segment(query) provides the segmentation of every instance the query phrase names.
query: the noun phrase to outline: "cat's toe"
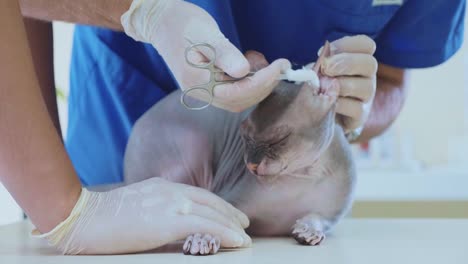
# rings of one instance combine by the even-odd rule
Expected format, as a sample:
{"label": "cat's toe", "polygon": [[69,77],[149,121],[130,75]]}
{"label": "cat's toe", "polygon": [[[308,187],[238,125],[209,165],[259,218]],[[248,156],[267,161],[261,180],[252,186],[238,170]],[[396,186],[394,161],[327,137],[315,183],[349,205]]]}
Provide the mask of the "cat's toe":
{"label": "cat's toe", "polygon": [[293,228],[292,234],[296,241],[301,244],[304,245],[314,245],[312,246],[318,245],[325,239],[325,235],[322,231],[318,230],[317,230],[312,226],[306,223],[296,223]]}
{"label": "cat's toe", "polygon": [[208,234],[203,235],[198,233],[188,236],[183,246],[183,250],[184,254],[189,255],[205,255],[216,254],[220,247],[220,240],[216,237],[214,237]]}

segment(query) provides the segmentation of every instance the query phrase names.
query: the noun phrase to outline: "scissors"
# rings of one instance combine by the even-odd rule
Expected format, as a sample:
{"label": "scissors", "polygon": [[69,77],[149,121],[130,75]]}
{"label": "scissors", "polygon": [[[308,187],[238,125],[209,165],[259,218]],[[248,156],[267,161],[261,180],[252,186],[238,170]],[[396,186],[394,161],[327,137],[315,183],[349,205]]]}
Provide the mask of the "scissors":
{"label": "scissors", "polygon": [[[231,78],[227,80],[219,80],[215,78],[217,74],[228,76],[225,72],[215,66],[214,64],[216,60],[216,51],[214,47],[207,43],[198,43],[194,44],[192,43],[185,51],[185,61],[191,66],[196,68],[208,70],[210,73],[208,82],[198,85],[193,86],[183,92],[180,100],[183,106],[190,110],[201,110],[206,108],[212,104],[214,97],[214,88],[218,85],[233,83],[254,75],[256,72],[250,72],[245,76],[241,78]],[[210,51],[203,54],[212,54],[207,56],[208,62],[194,63],[189,58],[190,53],[201,49],[199,48],[204,48]],[[319,74],[321,69],[321,66],[325,57],[329,55],[329,42],[326,41],[323,49],[312,70]],[[208,97],[206,101],[195,99],[197,94],[203,94]],[[281,74],[279,80],[286,80],[288,79],[286,74]],[[190,100],[194,103],[189,103]]]}
{"label": "scissors", "polygon": [[[256,73],[254,72],[249,72],[245,77],[239,78],[231,78],[227,80],[218,80],[216,77],[217,74],[228,76],[225,72],[215,66],[214,64],[216,60],[216,52],[215,48],[211,45],[207,43],[199,43],[195,44],[191,44],[185,51],[185,59],[187,63],[191,66],[196,68],[208,70],[210,73],[208,82],[200,85],[196,85],[184,91],[181,96],[181,102],[187,109],[194,110],[201,110],[211,105],[213,101],[214,95],[214,88],[218,85],[233,83],[246,78]],[[193,52],[202,48],[207,49],[210,51],[203,54],[212,54],[210,55],[205,55],[208,60],[207,62],[195,63],[190,60],[189,57],[190,52]],[[209,99],[203,102],[201,101],[196,101],[196,103],[189,103],[189,101],[195,100],[196,96],[192,96],[202,93]]]}

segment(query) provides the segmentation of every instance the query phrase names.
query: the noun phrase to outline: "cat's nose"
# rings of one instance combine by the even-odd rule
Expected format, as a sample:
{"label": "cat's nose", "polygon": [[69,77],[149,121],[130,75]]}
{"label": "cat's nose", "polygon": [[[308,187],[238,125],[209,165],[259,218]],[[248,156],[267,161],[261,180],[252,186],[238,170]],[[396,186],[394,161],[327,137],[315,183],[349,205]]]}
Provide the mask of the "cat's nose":
{"label": "cat's nose", "polygon": [[252,173],[257,174],[257,172],[258,164],[249,162],[247,163],[247,167]]}

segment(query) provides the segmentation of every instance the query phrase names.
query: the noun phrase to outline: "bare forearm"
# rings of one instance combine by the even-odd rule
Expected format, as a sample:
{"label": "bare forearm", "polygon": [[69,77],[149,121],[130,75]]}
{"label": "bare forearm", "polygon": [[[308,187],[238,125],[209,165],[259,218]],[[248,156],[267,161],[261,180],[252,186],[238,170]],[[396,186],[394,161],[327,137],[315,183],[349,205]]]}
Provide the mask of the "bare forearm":
{"label": "bare forearm", "polygon": [[59,121],[54,80],[53,55],[53,38],[52,25],[51,23],[28,18],[24,18],[24,22],[34,65],[36,75],[38,80],[42,95],[47,107],[50,116],[59,135],[61,135],[60,125]]}
{"label": "bare forearm", "polygon": [[377,73],[377,86],[376,93],[371,112],[369,118],[361,135],[357,141],[360,142],[365,142],[383,133],[394,121],[400,113],[404,103],[406,95],[406,86],[405,81],[406,75],[404,70],[391,67],[385,65],[379,64],[379,69]]}
{"label": "bare forearm", "polygon": [[57,20],[73,23],[93,25],[118,30],[122,30],[120,19],[121,15],[128,9],[132,1],[130,0],[20,0],[21,10],[24,16],[25,16],[48,21]]}
{"label": "bare forearm", "polygon": [[81,189],[80,184],[43,101],[40,89],[35,74],[30,51],[27,44],[27,37],[19,7],[18,1],[0,1],[0,23],[2,27],[0,37],[0,56],[2,60],[0,66],[0,180],[42,233],[48,231],[68,216],[78,197]]}

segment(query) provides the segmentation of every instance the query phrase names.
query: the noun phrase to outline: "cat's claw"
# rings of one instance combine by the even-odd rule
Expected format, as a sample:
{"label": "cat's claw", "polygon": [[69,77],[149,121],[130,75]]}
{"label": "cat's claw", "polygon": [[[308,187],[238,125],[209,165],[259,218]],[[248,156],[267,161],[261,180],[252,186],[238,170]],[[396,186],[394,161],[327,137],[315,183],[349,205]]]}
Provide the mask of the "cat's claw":
{"label": "cat's claw", "polygon": [[189,255],[187,254],[194,255],[205,255],[216,254],[220,247],[220,239],[207,234],[203,235],[198,233],[188,236],[183,246],[183,250],[184,254]]}
{"label": "cat's claw", "polygon": [[298,243],[305,245],[311,245],[313,246],[318,245],[325,239],[325,235],[322,231],[318,230],[317,230],[311,225],[307,223],[301,222],[297,222],[293,227],[292,235]]}

